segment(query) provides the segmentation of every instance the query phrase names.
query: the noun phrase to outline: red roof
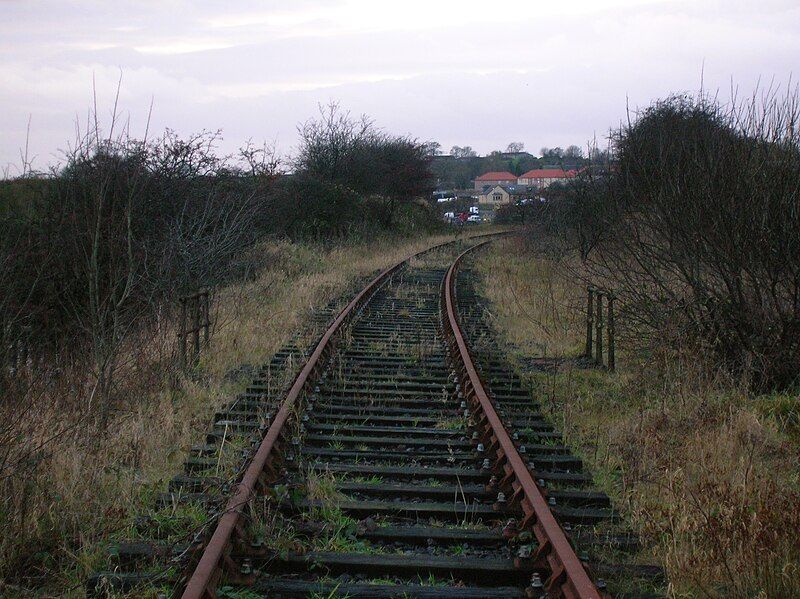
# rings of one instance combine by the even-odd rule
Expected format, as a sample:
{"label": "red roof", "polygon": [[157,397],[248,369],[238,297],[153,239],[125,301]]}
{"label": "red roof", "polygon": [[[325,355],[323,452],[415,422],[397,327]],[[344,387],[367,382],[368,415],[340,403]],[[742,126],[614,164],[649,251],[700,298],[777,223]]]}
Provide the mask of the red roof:
{"label": "red roof", "polygon": [[578,173],[574,170],[566,171],[562,169],[533,169],[521,175],[520,178],[538,179],[565,178],[574,178]]}
{"label": "red roof", "polygon": [[479,176],[476,179],[476,181],[493,181],[512,180],[516,181],[517,176],[509,172],[489,172]]}

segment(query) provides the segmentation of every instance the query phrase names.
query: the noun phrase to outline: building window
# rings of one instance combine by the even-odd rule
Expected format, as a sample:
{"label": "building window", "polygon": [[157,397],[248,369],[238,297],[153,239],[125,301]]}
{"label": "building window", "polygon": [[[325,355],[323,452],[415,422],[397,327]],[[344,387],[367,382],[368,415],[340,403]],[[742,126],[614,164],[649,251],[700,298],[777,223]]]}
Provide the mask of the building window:
{"label": "building window", "polygon": [[493,200],[496,202],[500,202],[502,198],[502,195],[500,194],[494,194],[493,196]]}

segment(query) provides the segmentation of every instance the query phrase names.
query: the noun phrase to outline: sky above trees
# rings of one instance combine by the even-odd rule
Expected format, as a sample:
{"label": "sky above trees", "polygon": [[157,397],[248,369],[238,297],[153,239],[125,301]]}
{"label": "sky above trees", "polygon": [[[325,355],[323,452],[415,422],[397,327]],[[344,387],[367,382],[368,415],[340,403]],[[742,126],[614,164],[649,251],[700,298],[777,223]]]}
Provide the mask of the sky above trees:
{"label": "sky above trees", "polygon": [[223,129],[220,152],[232,152],[248,139],[273,140],[287,154],[297,146],[297,124],[317,114],[317,105],[335,100],[355,114],[366,113],[388,131],[440,142],[443,148],[468,145],[483,154],[520,140],[528,150],[585,143],[594,135],[600,140],[632,110],[673,92],[696,91],[700,86],[727,99],[734,85],[740,97],[774,85],[788,85],[800,55],[800,8],[795,0],[576,0],[566,3],[508,0],[491,3],[463,0],[384,2],[353,0],[227,3],[189,0],[113,2],[86,0],[33,2],[0,0],[0,166],[19,163],[30,118],[30,153],[41,170],[75,139],[76,122],[84,129],[95,80],[99,116],[107,128],[118,80],[122,77],[119,110],[132,135],[144,136],[152,98],[151,132],[171,128],[184,135],[203,129]]}

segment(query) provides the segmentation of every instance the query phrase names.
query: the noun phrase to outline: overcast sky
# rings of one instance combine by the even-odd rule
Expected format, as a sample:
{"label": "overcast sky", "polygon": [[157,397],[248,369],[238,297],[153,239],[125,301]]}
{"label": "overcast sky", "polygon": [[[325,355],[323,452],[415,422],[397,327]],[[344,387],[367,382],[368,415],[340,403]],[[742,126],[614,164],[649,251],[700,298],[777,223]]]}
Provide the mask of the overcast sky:
{"label": "overcast sky", "polygon": [[483,154],[518,140],[536,154],[542,146],[584,145],[594,134],[601,138],[625,116],[626,104],[635,109],[672,92],[697,90],[701,84],[727,98],[733,81],[742,93],[750,93],[759,82],[787,84],[800,61],[800,2],[796,0],[418,0],[238,1],[140,0],[0,1],[0,166],[17,163],[30,117],[30,151],[39,169],[51,164],[74,137],[76,118],[85,123],[95,77],[99,112],[108,121],[119,76],[122,71],[121,111],[135,136],[143,134],[152,97],[151,132],[171,128],[183,134],[206,129],[223,129],[223,152],[234,151],[246,138],[274,140],[285,153],[295,148],[297,123],[315,114],[318,103],[336,100],[355,114],[366,113],[388,131],[440,142],[444,148],[468,144]]}

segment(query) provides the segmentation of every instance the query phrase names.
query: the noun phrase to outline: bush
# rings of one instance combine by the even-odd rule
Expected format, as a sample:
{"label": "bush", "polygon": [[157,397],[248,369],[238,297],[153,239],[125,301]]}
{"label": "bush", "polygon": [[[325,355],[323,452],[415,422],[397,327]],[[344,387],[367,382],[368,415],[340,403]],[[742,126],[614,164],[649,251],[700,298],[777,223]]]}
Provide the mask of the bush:
{"label": "bush", "polygon": [[587,177],[573,185],[545,222],[579,247],[592,279],[615,289],[624,307],[624,317],[638,338],[676,343],[696,342],[733,373],[748,378],[757,389],[792,385],[800,370],[800,198],[800,151],[798,98],[793,93],[781,98],[771,93],[763,102],[727,107],[703,97],[676,96],[654,104],[614,136],[616,161],[609,175]]}
{"label": "bush", "polygon": [[376,129],[367,116],[355,121],[335,103],[320,108],[320,118],[309,120],[299,128],[301,143],[298,157],[295,162],[295,169],[299,176],[298,185],[312,185],[311,193],[317,202],[327,202],[337,205],[339,211],[323,209],[330,225],[337,229],[345,222],[357,223],[358,219],[347,221],[350,210],[343,210],[349,196],[351,207],[359,198],[367,198],[384,205],[380,219],[381,224],[386,230],[392,226],[398,205],[410,202],[417,198],[429,196],[433,190],[430,160],[425,145],[407,137],[392,136]]}

